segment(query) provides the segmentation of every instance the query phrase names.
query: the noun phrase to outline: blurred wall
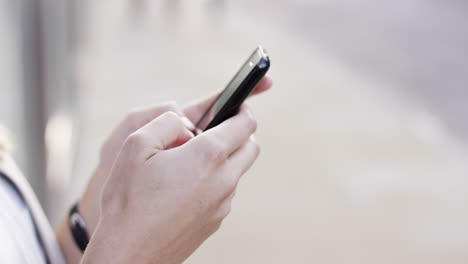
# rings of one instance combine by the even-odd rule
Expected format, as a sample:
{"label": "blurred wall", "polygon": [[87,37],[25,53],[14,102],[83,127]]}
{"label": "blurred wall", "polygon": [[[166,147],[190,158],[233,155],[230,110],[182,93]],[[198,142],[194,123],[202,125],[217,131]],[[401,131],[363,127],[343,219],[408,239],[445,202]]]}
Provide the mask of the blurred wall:
{"label": "blurred wall", "polygon": [[13,136],[13,140],[16,151],[12,153],[22,168],[41,201],[45,204],[45,151],[43,139],[44,127],[43,102],[44,96],[41,75],[40,37],[38,23],[39,16],[37,10],[37,1],[2,1],[0,8],[2,14],[0,19],[1,43],[0,53],[2,60],[0,68],[0,74],[3,83],[0,90],[2,101],[0,115],[1,122],[8,127]]}
{"label": "blurred wall", "polygon": [[73,77],[71,72],[73,51],[69,36],[73,31],[73,15],[75,11],[70,9],[71,3],[64,1],[59,2],[46,0],[37,1],[29,0],[21,1],[2,1],[0,8],[2,15],[0,21],[1,41],[0,54],[3,62],[0,69],[0,73],[3,81],[0,91],[2,100],[0,115],[0,120],[10,131],[13,136],[14,149],[13,155],[29,180],[43,206],[49,213],[54,212],[63,216],[63,211],[55,209],[56,196],[63,196],[65,191],[64,186],[71,175],[74,144],[72,145],[74,120],[73,114],[75,99],[74,94]]}

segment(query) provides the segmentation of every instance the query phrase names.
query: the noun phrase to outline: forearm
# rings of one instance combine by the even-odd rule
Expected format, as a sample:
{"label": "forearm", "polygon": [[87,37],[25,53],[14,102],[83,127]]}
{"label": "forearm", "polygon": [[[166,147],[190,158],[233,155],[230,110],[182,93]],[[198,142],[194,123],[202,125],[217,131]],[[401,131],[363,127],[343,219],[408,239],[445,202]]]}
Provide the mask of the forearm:
{"label": "forearm", "polygon": [[83,257],[81,264],[100,263],[131,263],[130,261],[126,261],[122,260],[121,253],[126,251],[115,247],[113,251],[114,244],[112,238],[114,237],[110,234],[105,235],[106,232],[101,230],[103,228],[97,228],[95,237],[94,235],[91,240]]}
{"label": "forearm", "polygon": [[79,248],[76,245],[73,239],[68,223],[68,217],[64,217],[60,224],[56,227],[55,231],[56,237],[67,264],[75,264],[80,263],[81,259],[83,255]]}
{"label": "forearm", "polygon": [[128,251],[119,248],[119,239],[116,239],[116,235],[118,234],[118,230],[112,229],[108,226],[97,228],[93,226],[94,233],[90,240],[85,252],[83,254],[74,241],[68,222],[68,214],[56,228],[55,233],[58,242],[67,264],[92,263],[111,263],[129,263],[133,262],[126,259],[125,260],[126,254],[122,254]]}
{"label": "forearm", "polygon": [[156,257],[147,256],[150,251],[138,246],[140,241],[121,229],[118,225],[114,225],[110,223],[105,224],[99,224],[93,236],[90,241],[81,261],[81,264],[108,263],[116,264],[141,263],[167,263],[171,264],[174,262],[162,262]]}
{"label": "forearm", "polygon": [[[83,256],[82,252],[77,245],[73,238],[69,224],[69,218],[68,213],[57,227],[55,231],[56,237],[66,261],[66,263],[70,264],[76,263],[80,263]],[[81,216],[86,224],[86,230],[89,236],[93,234],[96,227],[98,218],[96,205],[89,199],[84,199],[89,196],[84,195],[81,200],[78,206],[78,211]]]}

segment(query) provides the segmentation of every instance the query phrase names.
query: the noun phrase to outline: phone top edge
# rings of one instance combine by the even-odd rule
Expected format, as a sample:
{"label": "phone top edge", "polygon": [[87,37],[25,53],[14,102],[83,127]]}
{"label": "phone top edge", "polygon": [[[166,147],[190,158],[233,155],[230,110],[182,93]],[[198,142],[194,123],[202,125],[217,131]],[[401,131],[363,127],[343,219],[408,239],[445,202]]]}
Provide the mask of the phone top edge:
{"label": "phone top edge", "polygon": [[251,66],[255,66],[261,69],[267,68],[268,69],[270,65],[270,62],[269,57],[266,51],[262,46],[258,46],[249,59],[250,62],[252,63]]}
{"label": "phone top edge", "polygon": [[266,57],[262,57],[258,63],[257,62],[257,66],[258,68],[263,70],[264,69],[268,70],[270,66],[270,61],[267,55]]}
{"label": "phone top edge", "polygon": [[[253,52],[247,60],[230,81],[222,92],[218,96],[208,108],[196,124],[197,128],[205,131],[217,125],[234,114],[232,107],[238,108],[240,105],[255,88],[266,73],[270,67],[270,59],[265,49],[260,44]],[[201,125],[208,116],[209,119],[207,126]],[[222,101],[221,108],[215,106]],[[235,85],[235,90],[232,89],[233,85]],[[224,97],[228,99],[219,99]],[[225,97],[227,93],[229,97]]]}
{"label": "phone top edge", "polygon": [[234,106],[237,112],[239,106],[241,105],[248,96],[256,87],[260,81],[266,74],[270,66],[269,62],[268,57],[262,57],[260,62],[264,62],[263,67],[259,67],[259,65],[255,65],[251,70],[244,80],[241,82],[239,86],[235,91],[225,103],[220,110],[209,123],[204,130],[205,131],[219,124],[228,118],[234,115],[235,111],[227,115],[221,116],[218,114],[228,111]]}
{"label": "phone top edge", "polygon": [[[240,106],[252,91],[253,91],[260,81],[265,75],[268,69],[267,67],[262,69],[257,66],[252,70],[247,77],[239,86],[236,90],[222,107],[220,110],[209,123],[203,131],[207,131],[213,127],[218,125],[225,120],[233,116]],[[236,110],[226,115],[220,115],[220,113],[224,113],[228,112],[233,109],[233,106]]]}

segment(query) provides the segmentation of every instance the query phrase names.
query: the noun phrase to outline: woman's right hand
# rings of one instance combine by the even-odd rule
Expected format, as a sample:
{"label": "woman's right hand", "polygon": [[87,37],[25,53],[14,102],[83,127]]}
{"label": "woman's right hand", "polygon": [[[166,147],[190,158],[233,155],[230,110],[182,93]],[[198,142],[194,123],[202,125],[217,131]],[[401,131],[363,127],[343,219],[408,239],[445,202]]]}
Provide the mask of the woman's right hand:
{"label": "woman's right hand", "polygon": [[[176,114],[169,112],[155,119],[129,136],[125,142],[116,160],[103,190],[101,206],[101,216],[97,229],[88,246],[82,263],[181,263],[212,234],[218,229],[222,221],[229,213],[233,195],[240,177],[249,169],[259,155],[259,147],[252,136],[256,129],[256,121],[248,109],[244,105],[237,115],[196,137],[192,138],[190,133]],[[174,142],[186,141],[188,142],[172,149]]]}

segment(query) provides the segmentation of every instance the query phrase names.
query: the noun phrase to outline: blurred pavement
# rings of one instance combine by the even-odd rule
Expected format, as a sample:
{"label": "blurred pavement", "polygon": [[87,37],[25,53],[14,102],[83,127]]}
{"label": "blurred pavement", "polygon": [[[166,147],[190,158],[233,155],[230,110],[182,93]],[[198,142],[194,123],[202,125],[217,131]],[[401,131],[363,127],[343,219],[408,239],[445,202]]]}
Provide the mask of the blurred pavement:
{"label": "blurred pavement", "polygon": [[[446,44],[453,41],[442,35],[447,27],[437,28],[439,6],[420,1],[377,3],[370,1],[271,1],[257,2],[188,1],[170,2],[139,1],[131,8],[131,1],[115,1],[111,8],[106,1],[88,1],[88,15],[78,58],[78,79],[81,83],[82,137],[76,175],[86,179],[95,164],[99,147],[110,130],[126,111],[134,106],[173,99],[184,103],[223,87],[255,46],[261,43],[270,51],[272,62],[271,75],[276,83],[271,92],[249,101],[259,120],[258,139],[263,147],[261,156],[254,168],[243,178],[231,214],[218,234],[208,240],[187,263],[464,263],[468,262],[467,152],[452,129],[452,114],[457,114],[458,128],[467,127],[460,104],[463,80],[467,75],[450,73],[466,69],[466,61],[455,58],[457,50]],[[449,69],[437,62],[439,57],[447,62],[462,62]],[[431,36],[442,43],[422,42],[421,36]],[[460,15],[456,7],[446,17]],[[451,87],[440,87],[445,82]]]}

